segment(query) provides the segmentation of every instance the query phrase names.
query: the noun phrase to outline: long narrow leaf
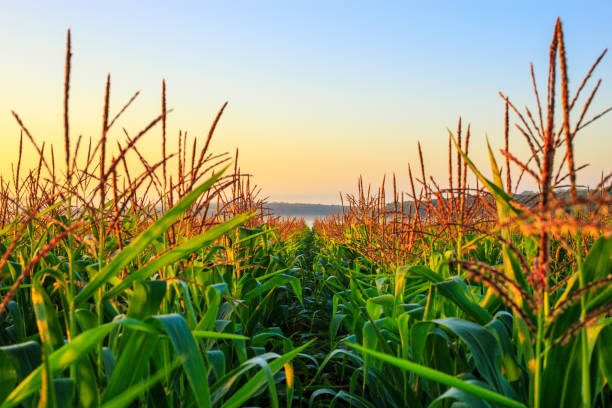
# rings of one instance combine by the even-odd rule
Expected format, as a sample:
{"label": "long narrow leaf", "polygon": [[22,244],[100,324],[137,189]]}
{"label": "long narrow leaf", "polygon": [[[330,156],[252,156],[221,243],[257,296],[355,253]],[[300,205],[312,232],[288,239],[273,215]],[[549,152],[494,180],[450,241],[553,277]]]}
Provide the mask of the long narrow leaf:
{"label": "long narrow leaf", "polygon": [[159,257],[149,263],[136,272],[130,274],[117,285],[103,295],[103,299],[109,299],[117,295],[130,286],[133,281],[141,280],[145,279],[163,267],[173,263],[186,256],[196,251],[232,230],[252,217],[252,214],[242,214],[212,228],[204,233],[189,240],[181,244]]}
{"label": "long narrow leaf", "polygon": [[198,198],[198,197],[212,186],[221,176],[227,167],[225,168],[195,189],[183,197],[173,208],[168,211],[147,229],[136,238],[127,246],[91,280],[75,298],[76,306],[88,299],[94,292],[122,270],[122,268],[139,255],[154,240],[168,229]]}
{"label": "long narrow leaf", "polygon": [[509,407],[520,408],[525,408],[524,404],[492,391],[475,385],[462,380],[458,378],[422,365],[417,364],[408,360],[401,359],[387,354],[368,349],[359,345],[346,342],[347,345],[369,355],[393,365],[397,366],[403,370],[412,372],[418,375],[445,385],[456,388],[470,394],[488,401]]}

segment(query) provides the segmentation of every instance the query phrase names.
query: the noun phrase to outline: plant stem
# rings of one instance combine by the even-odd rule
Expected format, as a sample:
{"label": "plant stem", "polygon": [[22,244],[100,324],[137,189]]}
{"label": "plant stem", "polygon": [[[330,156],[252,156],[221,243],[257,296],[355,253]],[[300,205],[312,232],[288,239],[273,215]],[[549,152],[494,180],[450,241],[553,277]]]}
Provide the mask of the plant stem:
{"label": "plant stem", "polygon": [[544,310],[542,306],[538,310],[537,326],[536,345],[534,384],[534,399],[533,404],[534,408],[540,408],[540,398],[542,358],[541,357],[541,350],[543,331],[543,318]]}
{"label": "plant stem", "polygon": [[[590,359],[588,345],[588,338],[586,329],[583,329],[580,336],[581,346],[581,361],[582,393],[582,401],[584,407],[591,407],[590,378]],[[585,284],[583,270],[582,259],[580,250],[582,242],[581,232],[576,233],[576,247],[575,252],[577,261],[580,289],[582,289]],[[583,322],[587,313],[585,301],[585,296],[580,296],[581,318]]]}

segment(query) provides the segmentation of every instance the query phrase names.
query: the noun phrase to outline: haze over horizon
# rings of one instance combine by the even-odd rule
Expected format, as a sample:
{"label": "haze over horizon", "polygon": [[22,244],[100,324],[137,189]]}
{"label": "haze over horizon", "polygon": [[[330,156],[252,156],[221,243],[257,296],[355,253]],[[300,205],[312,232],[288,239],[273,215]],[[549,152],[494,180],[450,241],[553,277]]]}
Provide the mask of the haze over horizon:
{"label": "haze over horizon", "polygon": [[[219,153],[240,148],[240,169],[251,174],[271,202],[339,203],[338,192],[355,193],[359,175],[375,186],[396,172],[400,189],[408,191],[407,164],[418,165],[417,140],[421,140],[427,171],[445,185],[447,165],[448,128],[455,130],[458,117],[472,124],[471,157],[488,170],[484,140],[487,133],[496,153],[502,145],[504,104],[497,92],[502,91],[520,108],[527,104],[535,110],[528,63],[533,60],[541,96],[545,90],[549,45],[555,18],[563,18],[572,94],[602,49],[612,46],[612,2],[515,2],[512,6],[489,2],[421,4],[358,2],[311,2],[304,4],[275,1],[241,3],[239,8],[222,2],[193,3],[179,9],[168,3],[156,2],[150,7],[114,1],[97,4],[66,1],[59,6],[44,2],[1,4],[0,22],[6,35],[0,36],[3,63],[0,67],[0,133],[4,137],[0,157],[0,174],[11,176],[11,164],[17,157],[19,129],[10,112],[14,108],[37,140],[54,144],[58,162],[63,161],[62,104],[65,36],[68,26],[72,30],[73,58],[70,104],[72,136],[99,137],[106,73],[112,73],[111,112],[116,112],[137,89],[142,93],[108,137],[123,141],[122,126],[135,133],[159,114],[162,77],[168,82],[168,105],[174,109],[168,123],[169,145],[176,146],[179,129],[204,138],[221,104],[230,102],[213,136],[212,150]],[[584,130],[576,147],[577,164],[592,163],[578,177],[579,182],[595,184],[609,165],[611,114]],[[599,77],[604,80],[590,111],[592,116],[612,105],[612,62],[607,55],[596,71],[588,92]],[[139,143],[144,154],[160,157],[159,127]],[[519,156],[528,150],[516,129],[511,134],[511,147]],[[37,157],[29,144],[24,142],[26,163],[32,166]],[[534,189],[527,182],[520,190]]]}

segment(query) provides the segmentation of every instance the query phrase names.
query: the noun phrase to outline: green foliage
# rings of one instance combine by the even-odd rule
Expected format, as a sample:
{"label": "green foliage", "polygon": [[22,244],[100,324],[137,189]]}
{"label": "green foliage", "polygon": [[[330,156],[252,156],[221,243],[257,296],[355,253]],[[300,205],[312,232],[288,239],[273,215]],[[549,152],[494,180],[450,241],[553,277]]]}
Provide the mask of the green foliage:
{"label": "green foliage", "polygon": [[[588,316],[609,303],[612,239],[602,237],[589,244],[582,263],[564,263],[556,279],[561,283],[548,300],[550,308],[540,321],[526,299],[519,307],[487,295],[487,288],[453,262],[457,242],[439,242],[409,265],[383,266],[354,249],[349,240],[341,244],[308,229],[287,239],[280,239],[270,227],[241,228],[251,215],[242,215],[196,234],[179,236],[172,247],[164,235],[188,207],[212,184],[211,179],[129,241],[121,251],[107,237],[103,257],[90,257],[80,247],[58,246],[47,254],[7,306],[0,330],[0,399],[3,407],[43,405],[97,407],[157,406],[218,407],[261,406],[315,407],[330,406],[382,407],[533,406],[536,374],[533,365],[540,358],[539,388],[556,391],[541,394],[540,406],[582,406],[584,389],[578,378],[588,376],[593,407],[603,407],[611,395],[611,319],[599,316],[581,326],[581,316]],[[529,274],[518,257],[534,258],[532,237],[512,236],[513,250],[491,237],[465,234],[463,259],[479,262],[501,272],[511,270],[517,286],[527,295],[534,293],[524,278]],[[32,231],[24,236],[2,279],[7,289],[49,237]],[[68,280],[70,265],[76,282]],[[74,285],[74,297],[70,297],[69,285]]]}

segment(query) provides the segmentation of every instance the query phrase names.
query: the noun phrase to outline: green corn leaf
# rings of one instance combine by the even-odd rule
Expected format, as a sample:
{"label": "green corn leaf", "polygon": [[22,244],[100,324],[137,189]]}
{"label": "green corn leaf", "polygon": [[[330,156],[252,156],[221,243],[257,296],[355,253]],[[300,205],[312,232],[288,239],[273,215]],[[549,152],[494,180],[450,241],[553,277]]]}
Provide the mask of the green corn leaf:
{"label": "green corn leaf", "polygon": [[0,402],[4,400],[10,393],[14,388],[17,382],[18,378],[17,372],[11,361],[10,357],[5,352],[0,350]]}
{"label": "green corn leaf", "polygon": [[[486,401],[473,395],[463,391],[455,387],[451,387],[431,403],[428,408],[436,408],[441,406],[445,406],[445,401],[452,400],[465,404],[465,406],[472,408],[492,408],[492,405]],[[465,382],[485,389],[489,389],[489,385],[473,378],[464,378]],[[456,405],[463,406],[459,404],[452,404],[453,408]]]}
{"label": "green corn leaf", "polygon": [[144,280],[165,266],[173,263],[202,248],[245,222],[253,216],[253,214],[242,214],[231,219],[206,231],[202,234],[191,239],[181,244],[148,263],[137,271],[130,274],[117,285],[103,295],[103,299],[109,299],[117,295],[130,286],[133,281]]}
{"label": "green corn leaf", "polygon": [[55,397],[55,388],[53,384],[53,377],[49,361],[49,357],[53,349],[52,344],[52,336],[49,327],[51,323],[51,316],[47,314],[47,306],[43,294],[46,295],[40,283],[41,272],[34,276],[31,293],[32,301],[36,318],[36,324],[39,332],[42,345],[42,366],[41,385],[39,405],[40,408],[47,407],[53,408],[56,406]]}
{"label": "green corn leaf", "polygon": [[242,340],[247,340],[250,338],[245,336],[227,333],[222,333],[210,331],[194,330],[192,333],[194,337],[198,338],[219,339]]}
{"label": "green corn leaf", "polygon": [[159,370],[144,381],[134,386],[130,387],[120,394],[102,405],[101,408],[121,408],[129,406],[131,403],[143,393],[155,384],[169,376],[173,370],[180,366],[182,362],[179,358],[169,365],[169,366]]}
{"label": "green corn leaf", "polygon": [[88,299],[97,289],[101,287],[117,274],[130,262],[141,254],[143,250],[168,229],[196,200],[218,180],[227,168],[226,167],[218,173],[183,197],[177,204],[137,237],[106,265],[78,294],[75,298],[75,304],[78,305]]}
{"label": "green corn leaf", "polygon": [[332,317],[329,328],[329,333],[330,343],[333,344],[337,335],[337,334],[342,322],[347,316],[346,314],[338,313]]}
{"label": "green corn leaf", "polygon": [[[66,344],[49,355],[49,365],[51,373],[64,370],[84,356],[96,346],[119,322],[114,322],[84,332],[75,337],[71,342]],[[1,406],[3,408],[14,407],[31,395],[40,390],[42,382],[42,367],[39,366],[14,389]]]}
{"label": "green corn leaf", "polygon": [[612,237],[608,238],[601,237],[594,243],[584,261],[582,269],[583,281],[585,285],[594,281],[602,279],[610,275],[612,260]]}
{"label": "green corn leaf", "polygon": [[19,381],[23,381],[30,373],[40,366],[41,360],[42,350],[39,343],[32,341],[1,347],[0,348],[8,357],[16,371]]}
{"label": "green corn leaf", "polygon": [[[84,408],[91,408],[98,407],[100,398],[98,390],[99,390],[94,369],[94,367],[91,362],[89,356],[85,356],[76,363],[76,379],[77,377],[76,385],[78,392],[78,397],[79,405]],[[58,406],[60,398],[58,394]]]}
{"label": "green corn leaf", "polygon": [[236,368],[227,373],[217,380],[211,388],[212,400],[213,405],[216,406],[219,401],[232,389],[232,387],[242,375],[247,374],[252,368],[259,367],[269,369],[268,364],[269,360],[280,357],[277,353],[264,353],[243,362]]}
{"label": "green corn leaf", "polygon": [[224,376],[226,372],[226,366],[227,362],[225,356],[223,352],[219,350],[207,350],[206,353],[207,359],[213,372],[216,379],[218,379]]}
{"label": "green corn leaf", "polygon": [[491,321],[492,317],[490,313],[476,302],[471,299],[466,292],[466,290],[461,281],[457,277],[453,277],[448,280],[436,283],[436,288],[438,289],[438,293],[451,301],[470,317],[480,324],[485,324]]}
{"label": "green corn leaf", "polygon": [[154,316],[153,318],[162,324],[172,343],[176,352],[180,357],[191,388],[198,406],[207,408],[211,406],[210,393],[204,360],[197,346],[193,336],[184,318],[177,314],[169,314],[171,315]]}
{"label": "green corn leaf", "polygon": [[[509,211],[516,215],[520,214],[522,211],[516,208],[511,205],[513,198],[504,191],[502,186],[501,188],[493,182],[487,179],[478,169],[475,165],[463,151],[459,145],[452,132],[448,130],[450,136],[457,150],[472,171],[495,198],[499,204],[507,205]],[[494,176],[497,172],[499,178],[499,172],[493,155],[490,146],[488,145],[489,154],[492,164]]]}
{"label": "green corn leaf", "polygon": [[269,374],[273,375],[281,369],[285,364],[289,362],[310,345],[313,341],[313,340],[285,354],[269,363],[269,373],[266,373],[266,370],[260,370],[259,372],[249,379],[249,381],[234,393],[231,398],[226,401],[222,406],[224,408],[238,408],[244,403],[259,389],[268,382],[273,381],[269,376]]}
{"label": "green corn leaf", "polygon": [[16,328],[16,340],[19,342],[23,342],[26,335],[25,323],[21,309],[17,303],[12,301],[7,304],[7,308],[13,320],[14,324]]}
{"label": "green corn leaf", "polygon": [[217,316],[223,293],[226,291],[226,286],[211,285],[206,288],[204,295],[206,300],[207,308],[206,312],[204,316],[200,322],[196,327],[197,330],[209,331],[214,328],[215,323]]}
{"label": "green corn leaf", "polygon": [[340,390],[340,391],[329,388],[321,388],[313,392],[310,397],[308,403],[310,408],[311,407],[315,406],[316,399],[321,396],[328,395],[332,397],[331,401],[329,403],[328,407],[335,407],[339,400],[346,402],[348,406],[360,408],[370,408],[375,407],[366,400],[355,395],[345,392],[347,391]]}
{"label": "green corn leaf", "polygon": [[167,286],[165,281],[152,281],[138,282],[138,281],[134,283],[133,293],[130,297],[129,307],[127,315],[131,318],[138,320],[143,320],[147,317],[156,314],[166,294],[166,288]]}
{"label": "green corn leaf", "polygon": [[434,283],[443,281],[445,279],[441,275],[433,271],[429,268],[425,266],[419,265],[414,265],[406,267],[400,267],[401,270],[405,271],[406,275],[410,277],[411,276],[424,278]]}
{"label": "green corn leaf", "polygon": [[71,378],[55,378],[53,381],[54,393],[56,397],[56,408],[70,408],[74,406],[73,402],[73,398],[75,387],[75,380]]}
{"label": "green corn leaf", "polygon": [[[500,190],[505,192],[501,176],[500,170],[487,137],[486,139],[491,169],[492,171],[494,185]],[[508,208],[512,206],[509,203],[513,198],[506,193],[502,200],[497,200],[498,208],[498,217],[500,221],[504,221],[508,217],[510,210]]]}
{"label": "green corn leaf", "polygon": [[156,346],[158,343],[158,336],[150,333],[140,331],[126,330],[123,335],[125,343],[117,353],[117,359],[107,386],[102,396],[102,402],[106,403],[111,400],[120,395],[125,389],[137,383],[143,376],[152,354],[156,351]]}
{"label": "green corn leaf", "polygon": [[474,323],[460,319],[454,318],[448,318],[435,320],[436,323],[452,331],[468,345],[479,373],[484,377],[487,382],[497,390],[503,391],[505,394],[511,392],[511,388],[501,374],[502,353],[498,342],[495,336],[488,330]]}
{"label": "green corn leaf", "polygon": [[300,303],[303,303],[301,282],[297,277],[285,274],[279,274],[269,279],[259,287],[252,290],[243,296],[245,300],[251,300],[257,297],[267,293],[272,289],[284,284],[289,283],[292,287]]}
{"label": "green corn leaf", "polygon": [[609,325],[604,328],[600,334],[597,344],[599,361],[598,362],[603,375],[607,382],[609,387],[612,389],[612,326]]}
{"label": "green corn leaf", "polygon": [[416,363],[363,347],[359,345],[346,342],[346,344],[350,347],[388,363],[398,367],[403,370],[412,372],[418,375],[445,385],[456,388],[477,397],[506,407],[525,408],[525,405],[496,392],[490,390],[467,382],[461,379]]}
{"label": "green corn leaf", "polygon": [[163,332],[157,328],[143,322],[146,318],[157,313],[166,293],[166,281],[150,281],[140,282],[136,281],[134,285],[134,289],[130,297],[130,302],[127,315],[128,319],[123,320],[126,328],[117,347],[113,350],[117,359],[114,364],[113,371],[102,397],[103,402],[107,402],[121,394],[125,388],[137,383],[142,377],[151,356],[155,351],[158,336]]}

